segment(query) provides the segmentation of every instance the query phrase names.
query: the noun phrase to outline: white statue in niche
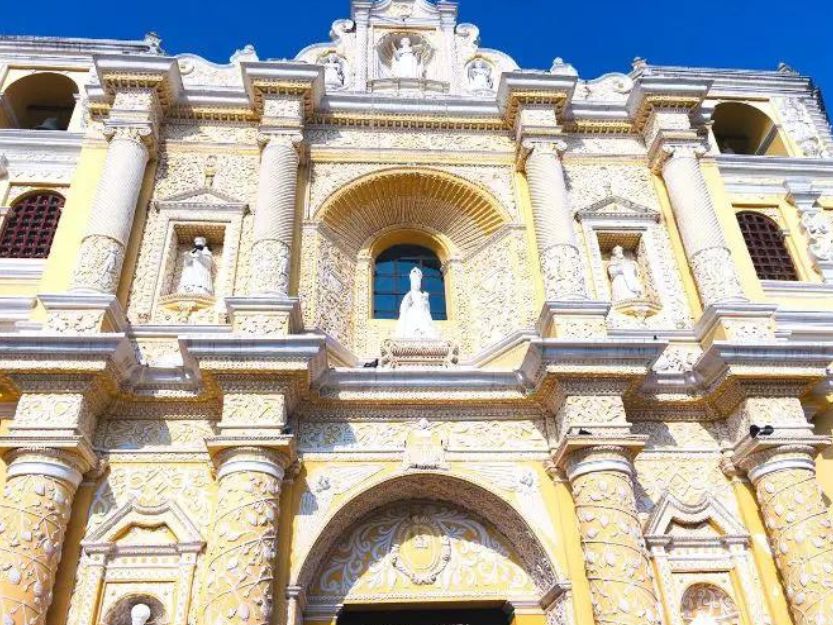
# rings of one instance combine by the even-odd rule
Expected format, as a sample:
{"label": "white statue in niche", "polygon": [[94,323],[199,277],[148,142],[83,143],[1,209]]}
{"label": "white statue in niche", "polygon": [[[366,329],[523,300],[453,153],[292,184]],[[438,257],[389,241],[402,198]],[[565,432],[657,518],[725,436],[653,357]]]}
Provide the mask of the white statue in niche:
{"label": "white statue in niche", "polygon": [[626,256],[622,246],[617,245],[613,248],[607,271],[611,281],[611,290],[612,302],[615,303],[643,297],[644,293],[644,288],[640,278],[638,265],[636,261]]}
{"label": "white statue in niche", "polygon": [[439,334],[434,324],[430,311],[429,294],[421,289],[423,273],[417,266],[410,271],[410,291],[404,296],[400,308],[400,314],[395,333],[395,338],[400,339],[439,340]]}
{"label": "white statue in niche", "polygon": [[472,90],[477,91],[489,91],[493,89],[494,82],[493,81],[491,65],[483,59],[479,58],[473,61],[469,66],[468,75],[470,85]]}
{"label": "white statue in niche", "polygon": [[214,296],[213,277],[214,263],[212,253],[209,248],[205,237],[195,237],[193,249],[186,254],[177,292],[179,294]]}
{"label": "white statue in niche", "polygon": [[336,54],[331,54],[326,57],[324,65],[325,73],[325,84],[329,87],[340,88],[344,86],[345,80],[344,69],[340,57]]}
{"label": "white statue in niche", "polygon": [[421,53],[421,46],[415,46],[410,37],[404,37],[400,40],[398,48],[394,43],[392,66],[391,66],[394,76],[398,78],[413,79],[417,79],[422,78],[422,63],[419,57]]}
{"label": "white statue in niche", "polygon": [[151,617],[151,610],[148,605],[141,603],[136,603],[131,610],[130,614],[131,618],[131,625],[146,625]]}

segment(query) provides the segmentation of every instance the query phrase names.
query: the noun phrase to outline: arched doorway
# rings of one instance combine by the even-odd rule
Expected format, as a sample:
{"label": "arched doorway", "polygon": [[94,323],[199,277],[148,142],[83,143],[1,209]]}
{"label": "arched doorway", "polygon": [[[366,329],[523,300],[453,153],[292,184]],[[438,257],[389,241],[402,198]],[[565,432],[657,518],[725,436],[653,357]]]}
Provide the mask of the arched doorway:
{"label": "arched doorway", "polygon": [[373,621],[368,612],[390,612],[388,622],[409,625],[410,620],[422,618],[421,623],[442,625],[446,622],[501,625],[507,606],[524,606],[525,613],[558,624],[571,622],[570,594],[554,560],[518,510],[497,494],[466,479],[434,472],[422,472],[390,477],[364,490],[331,514],[305,554],[293,566],[291,586],[305,596],[304,619],[309,622],[351,623],[357,620]]}
{"label": "arched doorway", "polygon": [[776,125],[764,112],[748,104],[737,102],[724,102],[717,105],[712,117],[714,123],[713,130],[719,150],[724,154],[787,156],[787,150]]}

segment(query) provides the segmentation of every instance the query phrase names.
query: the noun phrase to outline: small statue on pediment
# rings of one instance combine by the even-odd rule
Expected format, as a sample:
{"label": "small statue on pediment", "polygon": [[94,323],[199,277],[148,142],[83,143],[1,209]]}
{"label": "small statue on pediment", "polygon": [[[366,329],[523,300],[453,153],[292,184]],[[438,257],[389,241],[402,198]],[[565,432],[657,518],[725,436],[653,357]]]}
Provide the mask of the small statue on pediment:
{"label": "small statue on pediment", "polygon": [[468,77],[470,86],[473,91],[491,91],[494,86],[493,71],[491,65],[482,58],[478,58],[471,63],[468,70]]}
{"label": "small statue on pediment", "polygon": [[325,83],[327,87],[334,88],[342,88],[345,84],[345,76],[344,69],[341,57],[334,53],[327,55],[324,61],[325,77]]}

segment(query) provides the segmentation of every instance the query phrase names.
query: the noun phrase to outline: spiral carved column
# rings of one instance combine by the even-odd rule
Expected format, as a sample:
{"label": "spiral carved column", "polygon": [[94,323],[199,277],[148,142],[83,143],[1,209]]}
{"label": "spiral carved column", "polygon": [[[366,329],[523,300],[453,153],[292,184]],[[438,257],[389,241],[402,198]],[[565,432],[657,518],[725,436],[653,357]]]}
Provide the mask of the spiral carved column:
{"label": "spiral carved column", "polygon": [[697,157],[703,149],[699,146],[668,146],[664,150],[667,157],[662,166],[662,172],[670,197],[672,207],[694,275],[695,280],[705,306],[725,302],[740,302],[745,300],[730,251],[726,242]]}
{"label": "spiral carved column", "polygon": [[272,622],[274,576],[275,572],[279,519],[279,500],[286,464],[286,458],[278,453],[258,448],[233,448],[220,453],[217,459],[219,487],[216,512],[207,555],[206,594],[202,625],[268,625]]}
{"label": "spiral carved column", "polygon": [[566,146],[558,143],[534,143],[526,162],[526,171],[529,184],[535,230],[547,301],[586,299],[586,288],[582,261],[576,238],[563,169],[559,154]]}
{"label": "spiral carved column", "polygon": [[654,588],[649,560],[637,511],[632,477],[633,467],[627,450],[620,446],[580,448],[566,456],[564,465],[573,493],[585,558],[586,571],[590,587],[596,625],[652,625],[659,622],[660,610]]}
{"label": "spiral carved column", "polygon": [[296,196],[299,157],[296,145],[298,138],[294,135],[271,134],[261,136],[264,147],[261,160],[254,219],[254,236],[250,290],[253,295],[269,295],[288,296],[291,248],[294,233]]}
{"label": "spiral carved column", "polygon": [[103,172],[95,196],[86,235],[82,243],[73,278],[73,290],[112,294],[116,291],[137,204],[150,154],[148,145],[152,137],[151,126],[118,126],[108,129],[110,141]]}
{"label": "spiral carved column", "polygon": [[741,463],[755,487],[756,495],[771,543],[776,563],[784,583],[788,600],[796,625],[817,625],[821,623],[833,623],[833,532],[829,510],[822,497],[815,475],[815,450],[811,447],[791,445],[772,449],[752,455]]}
{"label": "spiral carved column", "polygon": [[3,625],[44,625],[48,609],[51,603],[54,583],[75,493],[82,479],[83,466],[70,454],[58,451],[20,449],[12,452],[6,458],[8,465],[5,488],[0,499],[0,613]]}

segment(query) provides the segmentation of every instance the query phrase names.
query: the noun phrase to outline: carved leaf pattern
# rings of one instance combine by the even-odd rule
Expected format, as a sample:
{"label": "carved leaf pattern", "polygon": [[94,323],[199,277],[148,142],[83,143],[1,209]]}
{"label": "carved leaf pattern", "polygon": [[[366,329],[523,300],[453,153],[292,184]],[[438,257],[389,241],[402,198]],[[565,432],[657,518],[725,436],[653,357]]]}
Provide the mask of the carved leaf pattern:
{"label": "carved leaf pattern", "polygon": [[56,571],[61,557],[63,541],[70,515],[75,488],[66,482],[41,475],[22,475],[8,478],[0,504],[0,611],[3,625],[44,625],[51,598]]}
{"label": "carved leaf pattern", "polygon": [[659,609],[654,592],[650,566],[637,513],[633,488],[629,476],[623,473],[598,471],[576,477],[572,483],[576,508],[585,556],[587,576],[590,583],[594,614],[599,625],[652,625],[659,622]]}
{"label": "carved leaf pattern", "polygon": [[218,496],[219,504],[207,558],[205,619],[205,625],[227,625],[240,623],[270,625],[272,616],[274,569],[277,546],[277,529],[279,510],[280,481],[273,476],[260,473],[237,472],[221,478]]}
{"label": "carved leaf pattern", "polygon": [[833,621],[833,533],[830,516],[822,498],[814,473],[809,470],[789,469],[769,473],[761,478],[756,485],[757,498],[763,514],[777,564],[781,574],[796,625],[815,625]]}

